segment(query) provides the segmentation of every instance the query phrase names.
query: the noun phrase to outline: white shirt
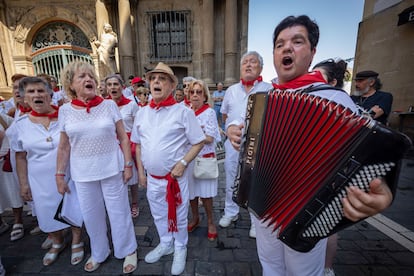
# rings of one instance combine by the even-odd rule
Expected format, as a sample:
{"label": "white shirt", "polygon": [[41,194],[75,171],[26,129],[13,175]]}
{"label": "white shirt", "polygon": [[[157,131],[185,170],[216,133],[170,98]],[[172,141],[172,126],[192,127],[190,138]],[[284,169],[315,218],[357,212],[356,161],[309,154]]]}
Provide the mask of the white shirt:
{"label": "white shirt", "polygon": [[148,105],[142,108],[137,112],[131,136],[131,141],[141,145],[141,159],[145,168],[149,174],[160,176],[166,175],[178,161],[182,159],[187,152],[190,144],[194,145],[203,141],[205,136],[197,120],[193,111],[180,104],[174,104],[174,105],[163,107],[157,110],[149,107]]}
{"label": "white shirt", "polygon": [[102,179],[118,174],[124,167],[124,158],[117,137],[115,123],[122,119],[117,104],[112,100],[104,100],[100,105],[90,108],[90,113],[87,113],[86,109],[76,109],[69,103],[62,105],[59,110],[59,121],[62,127],[62,131],[68,135],[71,148],[70,155],[70,161],[71,175],[74,181],[83,182],[94,181]]}
{"label": "white shirt", "polygon": [[272,88],[272,84],[265,82],[257,82],[257,80],[251,90],[247,92],[241,82],[235,84],[229,87],[226,91],[222,105],[220,111],[223,114],[227,114],[226,127],[225,125],[226,130],[229,125],[236,125],[244,123],[245,116],[247,105],[247,101],[249,96],[257,92],[268,91]]}
{"label": "white shirt", "polygon": [[125,130],[129,134],[132,130],[133,125],[135,116],[138,110],[139,110],[139,107],[133,100],[126,105],[124,105],[119,108],[122,118]]}
{"label": "white shirt", "polygon": [[205,134],[214,138],[216,140],[212,142],[212,143],[204,145],[198,156],[201,156],[208,153],[215,153],[215,146],[217,142],[221,141],[221,137],[220,134],[216,115],[215,111],[211,108],[208,108],[197,116],[196,117],[199,123]]}

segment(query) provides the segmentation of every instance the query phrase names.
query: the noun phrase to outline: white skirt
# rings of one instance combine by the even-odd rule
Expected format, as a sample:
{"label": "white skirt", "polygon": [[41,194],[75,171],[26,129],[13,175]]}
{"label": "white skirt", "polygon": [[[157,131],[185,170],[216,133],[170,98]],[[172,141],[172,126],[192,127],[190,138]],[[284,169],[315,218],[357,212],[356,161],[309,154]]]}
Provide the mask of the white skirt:
{"label": "white skirt", "polygon": [[13,172],[4,172],[2,169],[4,161],[2,157],[0,160],[0,214],[4,212],[7,208],[19,208],[23,206],[23,201],[20,195],[20,187],[13,174]]}
{"label": "white skirt", "polygon": [[218,178],[214,179],[198,179],[193,176],[194,166],[195,163],[193,159],[193,161],[189,163],[187,168],[188,172],[188,185],[190,200],[194,199],[196,197],[207,198],[211,198],[216,196],[217,195],[218,185]]}

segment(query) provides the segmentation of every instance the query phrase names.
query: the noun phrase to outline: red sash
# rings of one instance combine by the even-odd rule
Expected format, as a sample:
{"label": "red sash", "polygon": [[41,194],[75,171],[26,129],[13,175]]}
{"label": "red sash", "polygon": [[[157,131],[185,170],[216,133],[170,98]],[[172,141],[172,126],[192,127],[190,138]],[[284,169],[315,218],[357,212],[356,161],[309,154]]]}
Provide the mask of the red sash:
{"label": "red sash", "polygon": [[151,175],[153,178],[158,179],[164,179],[168,181],[167,185],[166,200],[168,204],[168,231],[171,232],[178,232],[177,224],[177,220],[176,207],[182,203],[182,200],[180,192],[180,187],[179,187],[177,179],[172,177],[170,172],[167,175],[163,176],[159,176]]}

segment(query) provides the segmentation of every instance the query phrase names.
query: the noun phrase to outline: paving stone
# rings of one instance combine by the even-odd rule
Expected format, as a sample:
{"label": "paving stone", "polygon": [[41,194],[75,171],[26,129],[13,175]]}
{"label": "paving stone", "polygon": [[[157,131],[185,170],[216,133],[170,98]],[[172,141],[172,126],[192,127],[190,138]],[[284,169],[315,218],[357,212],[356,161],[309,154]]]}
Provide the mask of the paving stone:
{"label": "paving stone", "polygon": [[[248,232],[250,228],[250,214],[241,207],[239,220],[226,228],[219,227],[218,222],[223,214],[225,191],[224,163],[219,163],[220,174],[219,179],[218,195],[213,201],[213,209],[214,219],[217,225],[218,239],[213,242],[207,240],[207,221],[204,208],[200,207],[201,224],[195,231],[189,234],[187,261],[185,270],[182,275],[248,275],[257,276],[262,275],[262,269],[258,260],[255,239],[248,238]],[[334,263],[334,269],[337,276],[393,275],[412,276],[414,271],[414,254],[387,236],[380,232],[366,221],[362,221],[339,232],[338,247]],[[30,216],[24,216],[24,226],[26,234],[23,239],[15,242],[9,242],[9,232],[0,236],[0,254],[8,275],[16,276],[47,275],[121,275],[123,260],[116,259],[112,253],[109,259],[95,273],[91,274],[84,271],[83,266],[90,253],[89,239],[84,231],[85,246],[85,260],[77,266],[70,265],[70,252],[69,247],[62,252],[56,262],[51,267],[44,267],[41,262],[46,250],[39,249],[41,244],[47,236],[44,232],[36,236],[30,236],[29,231],[35,226],[36,220]],[[139,188],[139,196],[140,216],[133,220],[138,244],[138,268],[131,275],[171,275],[172,255],[162,257],[158,263],[148,264],[144,261],[145,255],[159,244],[159,238],[150,211],[144,188]],[[410,231],[414,231],[414,218],[413,213],[414,203],[414,183],[409,176],[402,189],[397,189],[396,203],[383,213],[389,215],[392,220],[394,215]],[[7,211],[1,215],[5,221],[12,225],[13,216],[11,211]],[[70,233],[65,240],[70,241]]]}
{"label": "paving stone", "polygon": [[216,276],[225,275],[225,269],[222,262],[213,262],[197,261],[195,267],[195,274],[193,275],[201,276],[218,275]]}

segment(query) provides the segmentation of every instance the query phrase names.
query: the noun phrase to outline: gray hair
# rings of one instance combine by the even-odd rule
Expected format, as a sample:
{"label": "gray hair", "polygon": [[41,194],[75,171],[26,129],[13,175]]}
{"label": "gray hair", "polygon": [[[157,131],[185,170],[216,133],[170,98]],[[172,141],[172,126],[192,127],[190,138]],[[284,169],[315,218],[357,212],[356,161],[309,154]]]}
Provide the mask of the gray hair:
{"label": "gray hair", "polygon": [[53,94],[53,91],[48,81],[43,78],[39,77],[38,77],[28,76],[30,77],[25,77],[20,80],[19,85],[19,93],[21,97],[24,97],[25,95],[25,88],[30,84],[35,84],[39,83],[44,85],[46,89],[46,90],[52,98]]}
{"label": "gray hair", "polygon": [[192,82],[196,80],[197,79],[191,76],[187,76],[183,78],[182,81],[185,82]]}
{"label": "gray hair", "polygon": [[104,79],[105,85],[107,81],[108,80],[114,78],[116,78],[119,82],[122,87],[124,84],[123,80],[122,80],[121,76],[120,76],[117,74],[113,74],[108,76]]}
{"label": "gray hair", "polygon": [[258,58],[261,68],[263,68],[263,64],[264,65],[262,56],[257,52],[255,51],[249,51],[244,54],[243,55],[241,58],[240,63],[242,63],[242,62],[247,56],[252,55],[256,56]]}

